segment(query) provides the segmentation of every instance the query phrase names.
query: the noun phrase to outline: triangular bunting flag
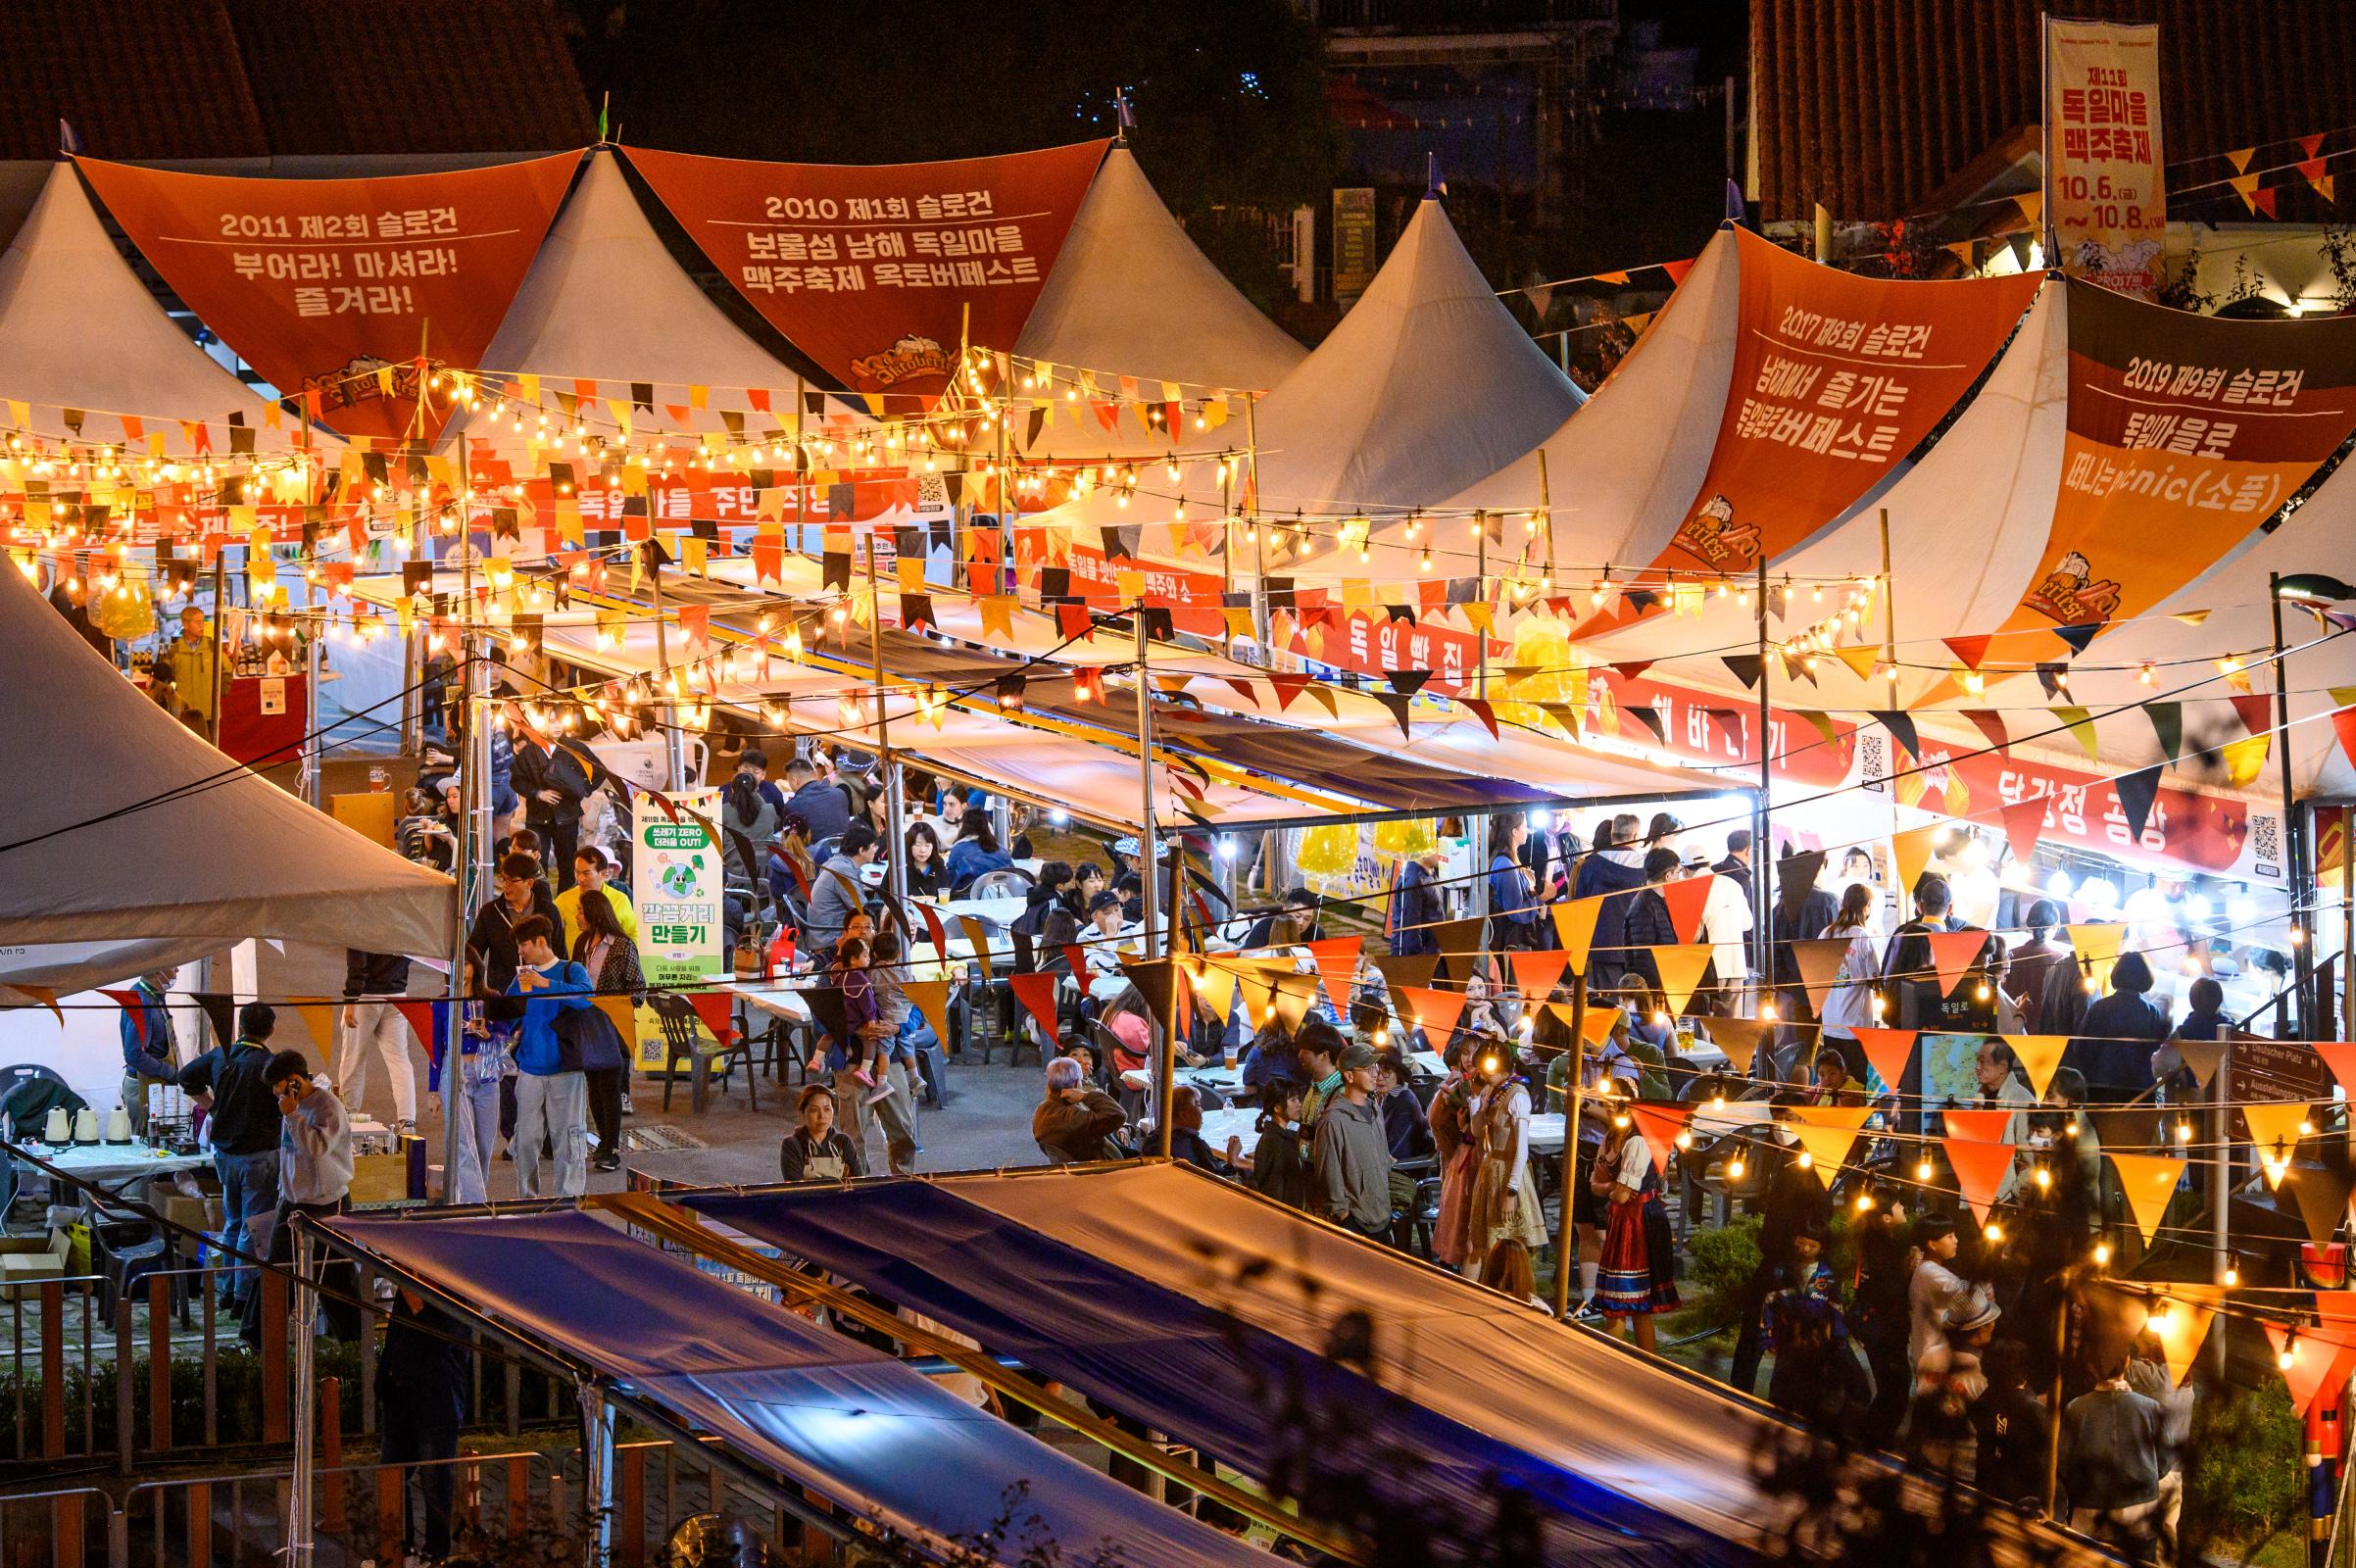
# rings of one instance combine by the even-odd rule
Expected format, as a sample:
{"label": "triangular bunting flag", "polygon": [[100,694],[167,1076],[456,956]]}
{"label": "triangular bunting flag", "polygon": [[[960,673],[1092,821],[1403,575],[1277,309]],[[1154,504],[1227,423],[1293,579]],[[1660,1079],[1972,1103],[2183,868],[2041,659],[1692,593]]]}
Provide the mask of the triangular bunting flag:
{"label": "triangular bunting flag", "polygon": [[2129,827],[2132,840],[2139,840],[2148,821],[2160,786],[2162,767],[2154,765],[2115,777],[2113,783],[2120,806]]}
{"label": "triangular bunting flag", "polygon": [[2346,1216],[2351,1181],[2349,1174],[2317,1164],[2294,1166],[2281,1187],[2290,1193],[2312,1241],[2320,1246],[2330,1242]]}
{"label": "triangular bunting flag", "polygon": [[2160,1339],[2173,1385],[2181,1389],[2198,1357],[2223,1298],[2223,1287],[2174,1284],[2164,1286],[2164,1298],[2154,1304],[2147,1327]]}
{"label": "triangular bunting flag", "polygon": [[1899,710],[1871,710],[1871,716],[1885,727],[1903,747],[1909,759],[1920,759],[1920,748],[1916,727],[1910,715]]}
{"label": "triangular bunting flag", "polygon": [[1898,889],[1909,899],[1933,857],[1939,839],[1947,830],[1943,825],[1934,824],[1895,834],[1891,840],[1893,858],[1898,874]]}
{"label": "triangular bunting flag", "polygon": [[1983,1142],[1950,1136],[1940,1141],[1942,1150],[1956,1177],[1958,1190],[1980,1224],[1987,1225],[1993,1202],[2012,1168],[2016,1152],[2014,1144],[1999,1142]]}
{"label": "triangular bunting flag", "polygon": [[1873,1113],[1871,1106],[1829,1105],[1825,1106],[1786,1106],[1784,1119],[1798,1139],[1808,1164],[1826,1188],[1830,1188],[1846,1159],[1866,1119]]}
{"label": "triangular bunting flag", "polygon": [[1851,944],[1846,938],[1819,938],[1792,941],[1789,946],[1812,1012],[1821,1015],[1825,1000],[1836,984],[1841,966]]}
{"label": "triangular bunting flag", "polygon": [[923,980],[908,980],[901,982],[902,993],[917,1007],[920,1014],[932,1027],[937,1037],[944,1041],[951,1039],[947,1009],[950,982],[944,978]]}
{"label": "triangular bunting flag", "polygon": [[1568,955],[1560,950],[1524,950],[1510,953],[1509,959],[1517,990],[1527,1004],[1548,999],[1567,966]]}
{"label": "triangular bunting flag", "polygon": [[736,1030],[732,1018],[734,999],[730,993],[720,990],[699,990],[686,993],[687,999],[705,1027],[718,1044],[724,1047],[736,1036]]}
{"label": "triangular bunting flag", "polygon": [[2014,1110],[2010,1107],[1961,1107],[1949,1106],[1940,1111],[1944,1133],[1949,1139],[1986,1145],[2001,1143]]}
{"label": "triangular bunting flag", "polygon": [[1971,709],[1961,710],[1963,716],[1975,725],[1991,748],[2000,753],[2008,753],[2009,733],[2000,713],[1992,710]]}
{"label": "triangular bunting flag", "polygon": [[2089,710],[2081,707],[2056,707],[2050,710],[2079,744],[2089,761],[2098,760],[2098,744],[2095,726]]}
{"label": "triangular bunting flag", "polygon": [[1379,955],[1373,960],[1378,971],[1383,974],[1387,988],[1395,992],[1401,987],[1429,987],[1439,966],[1436,953],[1406,956]]}
{"label": "triangular bunting flag", "polygon": [[1675,946],[1657,945],[1649,949],[1659,972],[1666,1009],[1673,1018],[1683,1015],[1711,959],[1712,950],[1706,943]]}
{"label": "triangular bunting flag", "polygon": [[1306,945],[1337,1014],[1348,1019],[1359,960],[1363,950],[1363,941],[1354,935],[1325,939]]}
{"label": "triangular bunting flag", "polygon": [[2174,1042],[2186,1067],[2192,1071],[2200,1088],[2205,1092],[2211,1084],[2228,1049],[2226,1042],[2179,1039]]}
{"label": "triangular bunting flag", "polygon": [[1684,1132],[1693,1112],[1691,1104],[1678,1102],[1630,1101],[1626,1107],[1632,1118],[1636,1134],[1644,1141],[1657,1176],[1666,1181],[1668,1161],[1677,1149],[1677,1141]]}
{"label": "triangular bunting flag", "polygon": [[2175,1196],[2186,1166],[2186,1159],[2182,1155],[2109,1153],[2137,1227],[2147,1248]]}
{"label": "triangular bunting flag", "polygon": [[1957,931],[1934,931],[1923,933],[1931,949],[1934,967],[1939,979],[1941,997],[1950,996],[1971,970],[1989,941],[1986,932],[1976,929]]}
{"label": "triangular bunting flag", "polygon": [[2043,798],[2034,797],[2000,808],[1999,818],[2014,860],[2024,867],[2028,865],[2040,839],[2047,808]]}
{"label": "triangular bunting flag", "polygon": [[1725,1054],[1731,1066],[1742,1076],[1749,1076],[1760,1045],[1772,1035],[1774,1024],[1766,1020],[1725,1019],[1712,1018],[1707,1026],[1710,1037]]}
{"label": "triangular bunting flag", "polygon": [[1394,1005],[1424,1034],[1433,1049],[1443,1051],[1462,1012],[1465,998],[1462,992],[1414,987],[1397,986],[1392,988]]}
{"label": "triangular bunting flag", "polygon": [[2089,978],[2091,987],[2090,995],[2099,995],[2107,991],[2111,972],[2121,953],[2127,929],[2122,923],[2072,923],[2068,927],[2073,948]]}
{"label": "triangular bunting flag", "polygon": [[1007,976],[1009,986],[1016,999],[1038,1023],[1045,1039],[1052,1041],[1058,1039],[1059,1029],[1056,1004],[1056,992],[1060,977],[1055,973],[1033,972]]}
{"label": "triangular bunting flag", "polygon": [[2067,1036],[2043,1034],[2010,1034],[2002,1037],[2013,1052],[2034,1092],[2041,1102],[2046,1095],[2052,1078],[2068,1043]]}
{"label": "triangular bunting flag", "polygon": [[2161,752],[2170,763],[2180,761],[2182,755],[2183,729],[2182,704],[2173,702],[2150,702],[2142,705],[2147,717],[2152,723]]}
{"label": "triangular bunting flag", "polygon": [[1705,875],[1683,878],[1660,886],[1656,890],[1666,904],[1673,929],[1682,943],[1693,944],[1699,941],[1703,913],[1714,878]]}
{"label": "triangular bunting flag", "polygon": [[1917,1030],[1858,1027],[1854,1033],[1870,1066],[1889,1090],[1895,1091],[1903,1081],[1906,1069],[1913,1055],[1918,1034]]}
{"label": "triangular bunting flag", "polygon": [[1587,971],[1594,936],[1606,895],[1598,895],[1550,906],[1550,912],[1570,972],[1584,975]]}
{"label": "triangular bunting flag", "polygon": [[2247,1124],[2252,1145],[2270,1189],[2279,1188],[2302,1137],[2302,1127],[2311,1126],[2312,1104],[2302,1102],[2263,1102],[2243,1104],[2240,1111]]}

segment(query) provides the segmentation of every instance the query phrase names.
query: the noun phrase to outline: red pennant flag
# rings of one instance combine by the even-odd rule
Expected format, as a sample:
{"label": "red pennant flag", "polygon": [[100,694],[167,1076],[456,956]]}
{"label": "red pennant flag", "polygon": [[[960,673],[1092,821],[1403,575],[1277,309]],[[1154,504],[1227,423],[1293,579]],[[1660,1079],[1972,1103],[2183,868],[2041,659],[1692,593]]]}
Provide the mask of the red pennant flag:
{"label": "red pennant flag", "polygon": [[689,992],[686,997],[706,1028],[720,1045],[724,1046],[736,1035],[732,1019],[733,997],[725,991],[710,990]]}
{"label": "red pennant flag", "polygon": [[1566,951],[1556,950],[1513,951],[1508,956],[1518,990],[1526,1004],[1533,1005],[1547,999],[1560,979],[1570,957]]}
{"label": "red pennant flag", "polygon": [[132,1020],[137,1039],[142,1046],[146,1045],[148,1031],[144,1005],[136,993],[130,990],[105,989],[101,994],[116,1002]]}
{"label": "red pennant flag", "polygon": [[2024,866],[2028,864],[2041,837],[2046,805],[2042,797],[2034,797],[2001,808],[2000,815],[2002,826],[2014,858]]}
{"label": "red pennant flag", "polygon": [[1311,677],[1304,674],[1270,673],[1266,678],[1277,696],[1280,713],[1288,709],[1291,705],[1311,682]]}
{"label": "red pennant flag", "polygon": [[2331,716],[2335,735],[2351,766],[2356,766],[2356,708],[2343,708],[2333,711]]}
{"label": "red pennant flag", "polygon": [[422,999],[408,999],[395,1002],[396,1008],[410,1025],[419,1041],[432,1050],[439,1050],[434,1023],[434,1008],[431,1001]]}
{"label": "red pennant flag", "polygon": [[1682,282],[1694,265],[1694,259],[1659,264],[1670,279],[1673,288]]}
{"label": "red pennant flag", "polygon": [[2008,754],[2009,734],[2000,714],[1990,710],[1962,710],[1963,715],[1977,727],[1992,749]]}
{"label": "red pennant flag", "polygon": [[2276,219],[2278,215],[2278,187],[2262,187],[2250,192],[2249,201],[2252,208],[2270,219]]}
{"label": "red pennant flag", "polygon": [[1458,698],[1459,703],[1483,724],[1494,740],[1499,738],[1499,730],[1493,704],[1483,700],[1464,698]]}
{"label": "red pennant flag", "polygon": [[1976,671],[1980,669],[1991,639],[1989,634],[1943,638],[1942,642],[1967,668]]}
{"label": "red pennant flag", "polygon": [[1435,1049],[1445,1049],[1447,1038],[1453,1030],[1461,1014],[1465,1000],[1463,993],[1401,985],[1391,988],[1395,1005],[1404,1004],[1403,1009],[1425,1035]]}
{"label": "red pennant flag", "polygon": [[[1057,1039],[1056,989],[1059,977],[1049,973],[1034,972],[1009,976],[1009,984],[1016,998],[1041,1027],[1048,1040]],[[1075,969],[1075,974],[1086,971]]]}
{"label": "red pennant flag", "polygon": [[2315,1044],[2315,1054],[2324,1058],[2324,1065],[2331,1069],[2331,1076],[2338,1081],[2340,1092],[2352,1100],[2356,1100],[2356,1041],[2338,1040],[2318,1040]]}
{"label": "red pennant flag", "polygon": [[1698,942],[1702,915],[1713,880],[1711,876],[1701,875],[1672,881],[1656,889],[1666,903],[1680,943],[1691,944]]}
{"label": "red pennant flag", "polygon": [[1909,1029],[1872,1028],[1858,1027],[1854,1032],[1872,1069],[1890,1089],[1895,1090],[1901,1082],[1915,1046],[1917,1031]]}
{"label": "red pennant flag", "polygon": [[2233,695],[2229,698],[2247,733],[2253,736],[2269,733],[2273,727],[2273,698],[2265,695]]}
{"label": "red pennant flag", "polygon": [[1093,640],[1091,613],[1085,606],[1062,604],[1056,607],[1055,612],[1059,637],[1067,642],[1076,639],[1085,642]]}
{"label": "red pennant flag", "polygon": [[[936,957],[945,961],[948,956],[948,941],[942,920],[936,909],[929,904],[918,903],[917,906],[925,921]],[[1074,974],[1081,973],[1080,969],[1075,967]],[[805,888],[805,899],[809,894]]]}
{"label": "red pennant flag", "polygon": [[1318,973],[1337,1012],[1347,1020],[1359,959],[1363,951],[1363,940],[1355,935],[1325,939],[1305,945],[1317,966]]}
{"label": "red pennant flag", "polygon": [[1960,931],[1939,931],[1922,933],[1930,946],[1942,996],[1949,995],[1970,971],[1988,941],[1986,931],[1972,929]]}
{"label": "red pennant flag", "polygon": [[1677,1140],[1685,1131],[1694,1108],[1689,1102],[1633,1101],[1628,1103],[1635,1131],[1644,1141],[1657,1176],[1665,1181],[1667,1162],[1678,1147]]}

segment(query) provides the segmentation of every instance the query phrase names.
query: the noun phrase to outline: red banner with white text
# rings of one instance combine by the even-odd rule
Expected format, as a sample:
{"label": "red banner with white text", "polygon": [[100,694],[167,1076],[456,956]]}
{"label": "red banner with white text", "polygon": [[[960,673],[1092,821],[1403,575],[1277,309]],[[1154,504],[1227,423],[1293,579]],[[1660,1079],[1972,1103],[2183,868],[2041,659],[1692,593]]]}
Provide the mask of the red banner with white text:
{"label": "red banner with white text", "polygon": [[703,251],[766,320],[855,392],[931,397],[947,386],[959,341],[999,350],[1010,348],[1034,305],[1109,143],[1097,141],[1032,152],[936,163],[873,166],[770,163],[624,148],[631,164]]}
{"label": "red banner with white text", "polygon": [[419,401],[418,370],[476,368],[539,249],[579,161],[575,152],[546,158],[453,172],[362,178],[288,179],[190,174],[85,159],[76,164],[134,245],[204,323],[287,398],[310,397],[321,421],[344,434],[433,438],[448,411]]}
{"label": "red banner with white text", "polygon": [[2047,264],[2117,292],[2149,299],[2158,289],[2166,222],[2158,24],[2117,24],[2043,16],[2044,216],[2057,252]]}

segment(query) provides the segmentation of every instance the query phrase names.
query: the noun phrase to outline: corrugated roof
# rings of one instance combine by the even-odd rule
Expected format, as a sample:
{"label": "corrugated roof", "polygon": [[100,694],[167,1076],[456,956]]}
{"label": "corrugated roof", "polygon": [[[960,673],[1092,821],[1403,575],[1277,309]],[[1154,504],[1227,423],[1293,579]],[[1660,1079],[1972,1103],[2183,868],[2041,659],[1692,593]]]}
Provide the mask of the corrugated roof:
{"label": "corrugated roof", "polygon": [[587,102],[550,0],[11,0],[0,8],[0,75],[11,87],[0,99],[0,159],[44,159],[58,151],[60,119],[70,122],[91,155],[125,160],[176,160],[271,156],[544,151],[583,145],[595,135]]}
{"label": "corrugated roof", "polygon": [[[1806,219],[1819,200],[1841,219],[1884,219],[1923,211],[1940,187],[2007,133],[2039,121],[2039,13],[2161,24],[2166,158],[2171,163],[2356,124],[2356,6],[2335,0],[2071,0],[2057,7],[2038,0],[1750,0],[1759,198],[1768,220]],[[2178,216],[2233,217],[2239,203],[2191,206]],[[2216,178],[2227,170],[2172,172],[2171,182]],[[2344,132],[2326,147],[2346,146]]]}

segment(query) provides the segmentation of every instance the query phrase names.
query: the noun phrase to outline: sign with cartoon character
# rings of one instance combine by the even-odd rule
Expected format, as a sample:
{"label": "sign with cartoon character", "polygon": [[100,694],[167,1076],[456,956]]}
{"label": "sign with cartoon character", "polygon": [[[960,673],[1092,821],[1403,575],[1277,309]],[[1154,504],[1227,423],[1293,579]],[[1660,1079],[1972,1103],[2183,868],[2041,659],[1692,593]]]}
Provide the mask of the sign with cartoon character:
{"label": "sign with cartoon character", "polygon": [[[721,809],[721,791],[694,790],[639,799],[633,816],[631,892],[639,922],[641,970],[650,988],[704,984],[730,973],[723,927],[723,853],[712,837]],[[641,1071],[663,1071],[666,1050],[660,1027],[649,1027],[651,1013],[641,1008],[636,1064]]]}
{"label": "sign with cartoon character", "polygon": [[304,179],[207,175],[80,159],[76,165],[134,244],[193,312],[286,397],[307,397],[321,421],[345,435],[366,435],[438,434],[450,404],[418,404],[418,377],[449,367],[477,368],[554,218],[579,160],[567,154],[454,172],[373,177]]}
{"label": "sign with cartoon character", "polygon": [[2203,571],[2272,517],[2356,427],[2356,318],[2243,321],[2191,315],[2146,304],[2076,278],[2068,286],[2069,367],[2067,427],[2053,519],[2039,568],[2004,630],[2043,627],[2089,628],[2141,613]]}
{"label": "sign with cartoon character", "polygon": [[936,163],[876,166],[783,164],[625,148],[630,164],[734,287],[778,330],[854,391],[891,399],[889,411],[906,414],[949,385],[960,341],[997,352],[1010,349],[1036,302],[1108,144],[1097,141],[1032,152]]}
{"label": "sign with cartoon character", "polygon": [[2070,274],[2118,292],[2148,299],[2157,292],[2166,217],[2157,25],[2077,21],[2046,15],[2043,19],[2045,219],[2056,248],[2054,262]]}
{"label": "sign with cartoon character", "polygon": [[1745,230],[1738,230],[1740,300],[1731,380],[1710,463],[1682,523],[1655,565],[1744,576],[1754,570],[1762,553],[1772,560],[1833,521],[1892,472],[1982,373],[2027,309],[2040,282],[2035,275],[1944,281],[1907,281],[1865,277],[1817,265]]}

